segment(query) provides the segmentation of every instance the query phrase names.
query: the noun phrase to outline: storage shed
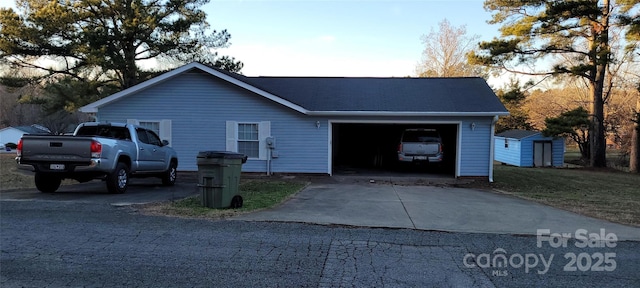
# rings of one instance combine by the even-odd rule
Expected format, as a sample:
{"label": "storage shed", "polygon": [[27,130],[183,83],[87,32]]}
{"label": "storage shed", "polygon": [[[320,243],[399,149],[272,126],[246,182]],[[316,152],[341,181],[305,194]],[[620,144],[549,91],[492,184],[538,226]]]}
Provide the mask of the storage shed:
{"label": "storage shed", "polygon": [[520,130],[509,130],[501,133],[496,134],[494,138],[495,160],[503,163],[520,167],[562,167],[564,163],[564,158],[565,144],[564,139],[560,138],[544,136],[540,131]]}

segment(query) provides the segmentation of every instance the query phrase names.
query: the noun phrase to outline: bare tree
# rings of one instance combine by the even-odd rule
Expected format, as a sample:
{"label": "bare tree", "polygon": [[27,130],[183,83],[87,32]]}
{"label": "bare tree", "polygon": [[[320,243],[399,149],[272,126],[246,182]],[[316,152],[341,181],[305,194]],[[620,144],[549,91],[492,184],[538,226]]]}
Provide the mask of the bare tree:
{"label": "bare tree", "polygon": [[640,96],[636,103],[636,109],[635,116],[633,120],[634,124],[632,132],[631,142],[630,157],[630,172],[640,173]]}
{"label": "bare tree", "polygon": [[78,124],[84,122],[91,121],[91,117],[86,114],[79,112],[70,112],[63,110],[57,112],[49,114],[42,118],[41,118],[39,123],[43,126],[48,128],[52,134],[61,135],[59,134],[69,133],[73,132]]}
{"label": "bare tree", "polygon": [[531,124],[538,129],[544,129],[545,125],[545,119],[559,116],[563,112],[571,110],[580,107],[588,107],[588,95],[584,91],[567,84],[563,88],[547,89],[538,89],[531,91],[527,99],[522,108],[526,111],[530,118]]}
{"label": "bare tree", "polygon": [[35,104],[21,103],[19,100],[23,92],[22,89],[12,90],[4,86],[0,85],[0,128],[11,126],[29,125],[37,122],[40,118],[42,113],[39,105]]}
{"label": "bare tree", "polygon": [[435,31],[432,27],[429,34],[423,35],[421,38],[425,48],[422,54],[422,60],[416,67],[416,74],[421,77],[453,77],[476,76],[483,76],[484,67],[468,64],[466,55],[475,47],[480,36],[479,35],[467,36],[466,25],[458,27],[452,26],[448,20],[444,19],[439,24],[439,30]]}

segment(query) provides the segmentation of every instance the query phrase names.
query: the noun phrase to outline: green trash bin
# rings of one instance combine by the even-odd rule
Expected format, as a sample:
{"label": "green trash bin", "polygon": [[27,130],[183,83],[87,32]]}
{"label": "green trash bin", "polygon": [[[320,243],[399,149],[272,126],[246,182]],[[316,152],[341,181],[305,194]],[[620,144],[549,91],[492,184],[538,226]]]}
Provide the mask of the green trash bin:
{"label": "green trash bin", "polygon": [[202,151],[197,155],[198,175],[199,182],[198,186],[201,190],[201,205],[211,208],[240,208],[242,205],[242,197],[238,194],[238,190],[242,164],[246,162],[247,157],[243,154],[225,151]]}

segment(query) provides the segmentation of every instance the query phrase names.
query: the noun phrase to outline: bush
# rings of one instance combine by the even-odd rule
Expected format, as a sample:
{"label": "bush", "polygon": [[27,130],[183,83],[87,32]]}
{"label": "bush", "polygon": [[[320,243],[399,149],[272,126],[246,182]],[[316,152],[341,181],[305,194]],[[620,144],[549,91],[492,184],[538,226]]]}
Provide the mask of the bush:
{"label": "bush", "polygon": [[12,149],[17,149],[17,144],[10,142],[8,143],[7,144],[6,142],[5,147],[8,147]]}

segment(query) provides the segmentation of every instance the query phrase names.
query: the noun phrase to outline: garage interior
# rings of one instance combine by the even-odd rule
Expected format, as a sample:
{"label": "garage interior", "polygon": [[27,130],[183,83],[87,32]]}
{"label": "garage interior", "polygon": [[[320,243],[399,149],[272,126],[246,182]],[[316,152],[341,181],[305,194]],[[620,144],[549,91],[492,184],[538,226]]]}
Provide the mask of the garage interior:
{"label": "garage interior", "polygon": [[[458,124],[391,124],[369,123],[332,123],[332,169],[334,174],[361,174],[385,172],[403,174],[434,174],[455,176],[457,132]],[[411,128],[435,129],[440,133],[443,143],[443,149],[444,157],[443,162],[438,164],[434,163],[400,163],[397,159],[397,150],[403,130]]]}

